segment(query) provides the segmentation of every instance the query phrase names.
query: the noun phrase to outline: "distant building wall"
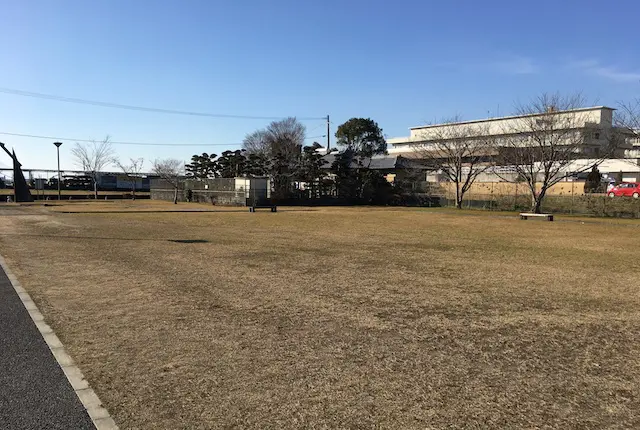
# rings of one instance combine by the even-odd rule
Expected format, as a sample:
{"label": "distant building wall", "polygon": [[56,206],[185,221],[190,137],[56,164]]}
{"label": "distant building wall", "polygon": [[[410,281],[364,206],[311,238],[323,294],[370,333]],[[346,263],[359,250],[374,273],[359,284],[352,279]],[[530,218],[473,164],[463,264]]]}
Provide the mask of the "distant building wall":
{"label": "distant building wall", "polygon": [[[516,130],[527,130],[530,117],[534,117],[538,116],[543,117],[553,115],[558,124],[562,124],[566,120],[569,124],[582,127],[593,126],[611,127],[613,109],[605,107],[593,107],[591,108],[577,109],[570,111],[564,111],[556,112],[551,114],[547,113],[537,115],[496,118],[482,120],[466,121],[450,124],[442,124],[414,127],[410,128],[410,140],[429,140],[431,137],[441,135],[445,130],[454,129],[469,125],[474,126],[482,126],[486,134],[490,136],[501,136],[505,134],[512,133]],[[389,139],[393,142],[395,139]]]}
{"label": "distant building wall", "polygon": [[629,139],[630,145],[631,143],[631,148],[626,151],[625,152],[625,157],[628,158],[635,159],[640,161],[640,137],[633,137]]}
{"label": "distant building wall", "polygon": [[[564,111],[552,111],[545,113],[531,115],[515,116],[422,126],[410,128],[410,135],[406,137],[388,138],[387,142],[390,146],[388,150],[388,154],[398,154],[415,157],[417,150],[431,150],[434,141],[449,137],[453,140],[465,138],[465,130],[474,130],[483,137],[491,137],[498,147],[503,146],[508,139],[520,138],[521,133],[530,130],[532,121],[557,121],[559,127],[565,127],[564,131],[571,141],[581,140],[582,145],[581,149],[585,155],[598,155],[602,149],[606,147],[612,134],[613,109],[601,106]],[[523,140],[521,145],[528,145],[527,141]],[[478,135],[469,139],[479,139]]]}

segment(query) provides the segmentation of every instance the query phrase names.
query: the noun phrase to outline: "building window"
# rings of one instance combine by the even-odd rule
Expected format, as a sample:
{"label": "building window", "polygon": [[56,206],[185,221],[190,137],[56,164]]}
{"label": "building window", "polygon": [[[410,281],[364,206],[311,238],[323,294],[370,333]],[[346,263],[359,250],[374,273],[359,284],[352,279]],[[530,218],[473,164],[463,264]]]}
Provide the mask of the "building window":
{"label": "building window", "polygon": [[536,119],[536,125],[541,126],[547,127],[551,126],[552,122],[550,119]]}

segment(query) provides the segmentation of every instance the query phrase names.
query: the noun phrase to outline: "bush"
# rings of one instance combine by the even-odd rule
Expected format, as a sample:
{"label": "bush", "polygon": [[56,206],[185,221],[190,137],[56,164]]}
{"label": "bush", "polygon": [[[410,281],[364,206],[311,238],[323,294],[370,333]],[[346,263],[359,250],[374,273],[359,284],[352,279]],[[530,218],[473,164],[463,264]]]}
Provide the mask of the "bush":
{"label": "bush", "polygon": [[[573,195],[554,195],[546,196],[542,205],[542,211],[548,213],[581,215],[588,216],[624,218],[640,218],[640,200],[629,197],[621,197],[611,198],[603,194]],[[522,194],[516,197],[512,195],[495,195],[492,200],[489,195],[477,196],[476,198],[466,199],[463,203],[463,208],[468,208],[501,211],[529,211],[531,207],[531,196]],[[452,206],[456,203],[452,200],[443,199],[443,205]]]}
{"label": "bush", "polygon": [[593,193],[604,192],[603,189],[604,185],[602,182],[602,177],[597,167],[598,166],[594,166],[591,171],[588,175],[585,181],[584,188],[584,194]]}
{"label": "bush", "polygon": [[562,213],[603,217],[630,218],[640,218],[640,200],[631,198],[620,197],[612,198],[602,195],[589,194],[582,196],[574,196],[574,198],[567,196],[550,196],[546,197],[543,203],[543,211],[554,213]]}

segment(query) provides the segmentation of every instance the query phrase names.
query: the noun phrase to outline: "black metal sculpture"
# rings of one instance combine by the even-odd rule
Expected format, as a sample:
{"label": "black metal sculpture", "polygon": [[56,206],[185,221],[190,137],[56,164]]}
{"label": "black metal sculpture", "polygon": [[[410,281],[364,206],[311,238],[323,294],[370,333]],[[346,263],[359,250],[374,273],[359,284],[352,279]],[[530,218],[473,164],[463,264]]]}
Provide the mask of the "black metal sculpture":
{"label": "black metal sculpture", "polygon": [[15,154],[15,151],[11,152],[6,148],[4,143],[0,142],[0,147],[12,158],[13,162],[13,171],[14,193],[14,202],[32,202],[33,198],[21,169],[21,165],[18,160]]}

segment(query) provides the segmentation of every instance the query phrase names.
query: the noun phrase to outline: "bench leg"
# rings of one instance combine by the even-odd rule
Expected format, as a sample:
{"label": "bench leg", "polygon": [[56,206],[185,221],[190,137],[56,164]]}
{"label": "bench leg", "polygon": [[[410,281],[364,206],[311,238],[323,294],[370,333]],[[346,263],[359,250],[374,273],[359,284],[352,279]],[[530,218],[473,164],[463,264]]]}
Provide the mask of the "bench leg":
{"label": "bench leg", "polygon": [[550,221],[550,222],[554,220],[554,219],[553,215],[552,215],[548,217],[548,221]]}

